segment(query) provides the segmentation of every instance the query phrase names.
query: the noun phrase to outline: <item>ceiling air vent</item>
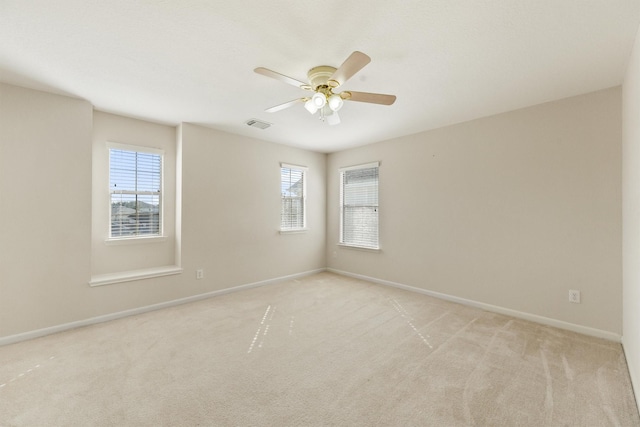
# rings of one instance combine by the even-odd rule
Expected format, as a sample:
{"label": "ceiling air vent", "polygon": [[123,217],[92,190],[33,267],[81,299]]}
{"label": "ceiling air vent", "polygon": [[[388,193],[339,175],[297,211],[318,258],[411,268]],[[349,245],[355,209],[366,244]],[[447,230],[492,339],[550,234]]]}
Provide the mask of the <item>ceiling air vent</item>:
{"label": "ceiling air vent", "polygon": [[245,122],[248,126],[255,127],[261,129],[266,129],[272,125],[271,123],[266,122],[255,119],[251,119]]}

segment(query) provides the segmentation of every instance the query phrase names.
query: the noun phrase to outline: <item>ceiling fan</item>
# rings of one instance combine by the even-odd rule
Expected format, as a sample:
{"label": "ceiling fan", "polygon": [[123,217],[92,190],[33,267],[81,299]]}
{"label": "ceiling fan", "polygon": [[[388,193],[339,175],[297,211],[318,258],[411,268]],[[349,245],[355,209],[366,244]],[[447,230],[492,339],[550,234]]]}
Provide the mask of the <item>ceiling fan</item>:
{"label": "ceiling fan", "polygon": [[339,68],[324,65],[311,68],[307,74],[309,82],[307,83],[301,81],[262,67],[258,67],[254,71],[259,74],[269,77],[314,93],[312,95],[292,100],[264,110],[271,113],[285,109],[299,103],[304,103],[304,106],[312,115],[319,111],[319,120],[326,121],[331,125],[341,123],[337,113],[342,107],[345,100],[386,105],[392,105],[396,99],[395,95],[351,91],[333,92],[370,62],[371,58],[362,52],[354,51],[343,63]]}

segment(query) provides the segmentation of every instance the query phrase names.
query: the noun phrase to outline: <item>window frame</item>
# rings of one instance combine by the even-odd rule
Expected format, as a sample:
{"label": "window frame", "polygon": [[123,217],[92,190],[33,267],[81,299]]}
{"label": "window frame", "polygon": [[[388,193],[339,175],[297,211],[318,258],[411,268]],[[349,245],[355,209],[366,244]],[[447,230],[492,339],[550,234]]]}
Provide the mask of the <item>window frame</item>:
{"label": "window frame", "polygon": [[[307,225],[308,218],[307,217],[307,189],[308,167],[281,162],[280,165],[280,206],[281,210],[280,221],[280,226],[279,230],[281,234],[306,232],[308,230]],[[283,221],[282,211],[285,198],[282,192],[282,169],[287,169],[300,171],[302,175],[302,223],[303,223],[302,227],[283,227]]]}
{"label": "window frame", "polygon": [[[111,142],[107,142],[107,187],[108,207],[107,238],[105,243],[110,244],[158,241],[164,241],[166,238],[164,231],[165,230],[164,207],[165,161],[165,150],[158,148]],[[158,206],[158,234],[139,234],[123,236],[112,236],[112,197],[113,193],[111,187],[111,150],[116,150],[148,154],[160,155],[160,189],[159,193],[151,193],[159,195]],[[129,192],[125,194],[135,194],[148,195],[146,191],[134,192]]]}
{"label": "window frame", "polygon": [[[380,162],[373,162],[369,163],[339,168],[339,199],[339,213],[340,219],[338,245],[346,247],[371,251],[380,251],[380,220],[379,215],[380,207],[379,198],[380,188],[379,186]],[[376,193],[377,204],[375,207],[377,215],[376,234],[376,245],[364,245],[351,242],[345,242],[344,235],[345,237],[345,220],[344,216],[345,210],[344,195],[345,191],[344,184],[345,172],[363,169],[370,169],[375,167],[377,170]]]}

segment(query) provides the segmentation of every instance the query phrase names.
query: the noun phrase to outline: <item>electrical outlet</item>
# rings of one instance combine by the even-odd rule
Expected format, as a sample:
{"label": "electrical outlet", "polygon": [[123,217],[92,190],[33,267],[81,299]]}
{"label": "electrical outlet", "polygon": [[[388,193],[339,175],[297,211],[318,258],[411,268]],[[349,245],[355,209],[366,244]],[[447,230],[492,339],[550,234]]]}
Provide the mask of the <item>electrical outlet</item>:
{"label": "electrical outlet", "polygon": [[196,271],[196,279],[203,279],[204,277],[204,271],[203,269],[199,269],[197,270]]}
{"label": "electrical outlet", "polygon": [[579,290],[569,290],[569,302],[574,303],[580,303],[581,301],[581,294]]}

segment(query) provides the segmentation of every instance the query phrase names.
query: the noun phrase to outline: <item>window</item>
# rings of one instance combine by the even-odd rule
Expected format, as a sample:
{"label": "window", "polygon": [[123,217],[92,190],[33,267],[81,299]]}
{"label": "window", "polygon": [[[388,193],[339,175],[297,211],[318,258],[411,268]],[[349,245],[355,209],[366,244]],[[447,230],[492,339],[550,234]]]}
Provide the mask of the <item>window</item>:
{"label": "window", "polygon": [[162,236],[162,205],[163,151],[144,147],[135,147],[116,144],[110,144],[109,151],[110,224],[109,238],[113,239]]}
{"label": "window", "polygon": [[299,166],[288,165],[283,163],[281,166],[281,231],[291,231],[304,230],[306,226],[306,174],[307,168]]}
{"label": "window", "polygon": [[341,221],[340,234],[340,243],[344,245],[374,249],[379,249],[378,228],[378,187],[379,163],[373,163],[340,169],[341,190],[340,195],[340,217]]}

